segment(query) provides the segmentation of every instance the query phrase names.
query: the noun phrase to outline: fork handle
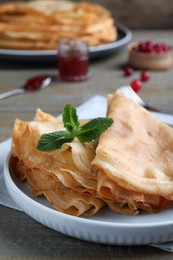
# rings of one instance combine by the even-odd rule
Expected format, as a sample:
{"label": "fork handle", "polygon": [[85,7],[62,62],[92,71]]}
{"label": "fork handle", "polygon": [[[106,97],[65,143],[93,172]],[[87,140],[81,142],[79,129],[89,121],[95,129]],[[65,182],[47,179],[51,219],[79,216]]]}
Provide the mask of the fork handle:
{"label": "fork handle", "polygon": [[165,111],[165,110],[158,109],[147,104],[145,104],[144,107],[145,108],[150,111],[154,112],[158,112],[166,114],[173,115],[173,112],[169,111]]}
{"label": "fork handle", "polygon": [[153,111],[150,112],[155,115],[158,119],[167,124],[171,126],[172,128],[173,126],[173,113],[172,115],[170,114],[166,114],[158,112],[153,112],[155,111],[151,112]]}

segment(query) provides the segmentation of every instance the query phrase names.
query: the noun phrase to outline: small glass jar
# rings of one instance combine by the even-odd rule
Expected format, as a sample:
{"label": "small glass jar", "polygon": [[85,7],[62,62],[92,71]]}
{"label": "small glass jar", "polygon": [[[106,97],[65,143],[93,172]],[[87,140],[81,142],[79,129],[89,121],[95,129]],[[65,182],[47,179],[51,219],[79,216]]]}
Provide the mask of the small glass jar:
{"label": "small glass jar", "polygon": [[88,79],[89,75],[89,54],[88,47],[87,43],[83,42],[78,39],[64,39],[59,42],[58,57],[58,63],[59,77],[61,80],[68,81],[76,82],[81,81]]}

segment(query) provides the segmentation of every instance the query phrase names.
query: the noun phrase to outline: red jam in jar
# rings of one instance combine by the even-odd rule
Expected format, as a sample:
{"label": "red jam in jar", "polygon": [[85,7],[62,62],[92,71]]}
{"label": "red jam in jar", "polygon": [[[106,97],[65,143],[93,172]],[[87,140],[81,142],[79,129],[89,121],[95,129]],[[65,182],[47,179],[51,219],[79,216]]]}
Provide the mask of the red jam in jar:
{"label": "red jam in jar", "polygon": [[88,78],[89,70],[89,58],[88,45],[84,42],[79,41],[81,40],[75,39],[65,39],[60,41],[59,45],[58,60],[59,77],[61,80],[68,81],[72,81],[76,82],[85,80]]}

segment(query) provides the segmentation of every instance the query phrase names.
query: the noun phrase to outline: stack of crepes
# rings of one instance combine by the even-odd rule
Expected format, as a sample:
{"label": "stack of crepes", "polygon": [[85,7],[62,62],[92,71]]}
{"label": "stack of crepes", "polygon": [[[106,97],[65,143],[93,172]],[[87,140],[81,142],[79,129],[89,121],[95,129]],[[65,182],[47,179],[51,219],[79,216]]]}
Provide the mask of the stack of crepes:
{"label": "stack of crepes", "polygon": [[78,38],[88,43],[89,46],[102,45],[116,40],[117,36],[117,30],[110,12],[105,7],[87,2],[74,3],[68,1],[46,0],[35,0],[27,2],[21,2],[15,3],[15,2],[0,4],[0,48],[10,49],[31,50],[57,50],[58,42],[63,38]]}
{"label": "stack of crepes", "polygon": [[12,138],[12,154],[16,167],[15,171],[17,176],[22,180],[27,179],[34,196],[44,194],[54,207],[63,212],[77,216],[84,214],[92,215],[99,211],[103,206],[107,205],[114,211],[119,213],[135,215],[139,213],[139,209],[145,210],[151,213],[158,212],[172,205],[173,203],[173,129],[155,118],[152,114],[130,99],[117,91],[108,97],[108,105],[107,116],[113,119],[114,123],[96,141],[82,144],[76,138],[72,143],[64,144],[61,149],[48,152],[42,152],[36,149],[37,144],[41,134],[64,129],[60,119],[55,118],[38,110],[35,120],[27,123],[17,119],[14,126]]}

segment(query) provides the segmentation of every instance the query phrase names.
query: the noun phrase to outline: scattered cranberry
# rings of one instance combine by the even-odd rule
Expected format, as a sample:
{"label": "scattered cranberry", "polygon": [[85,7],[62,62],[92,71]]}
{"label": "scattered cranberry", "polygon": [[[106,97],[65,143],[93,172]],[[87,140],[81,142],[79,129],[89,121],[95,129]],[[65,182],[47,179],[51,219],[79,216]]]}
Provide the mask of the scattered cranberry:
{"label": "scattered cranberry", "polygon": [[139,42],[139,43],[131,49],[136,52],[155,53],[164,53],[170,50],[170,47],[165,43],[157,43],[153,41],[149,40],[147,41]]}
{"label": "scattered cranberry", "polygon": [[147,71],[142,71],[140,76],[140,80],[143,81],[148,81],[151,77],[150,73]]}
{"label": "scattered cranberry", "polygon": [[129,77],[127,76],[131,76],[134,72],[133,68],[129,67],[128,67],[124,69],[124,76]]}
{"label": "scattered cranberry", "polygon": [[139,92],[142,88],[142,82],[140,80],[137,79],[133,80],[130,84],[131,87],[135,92]]}

